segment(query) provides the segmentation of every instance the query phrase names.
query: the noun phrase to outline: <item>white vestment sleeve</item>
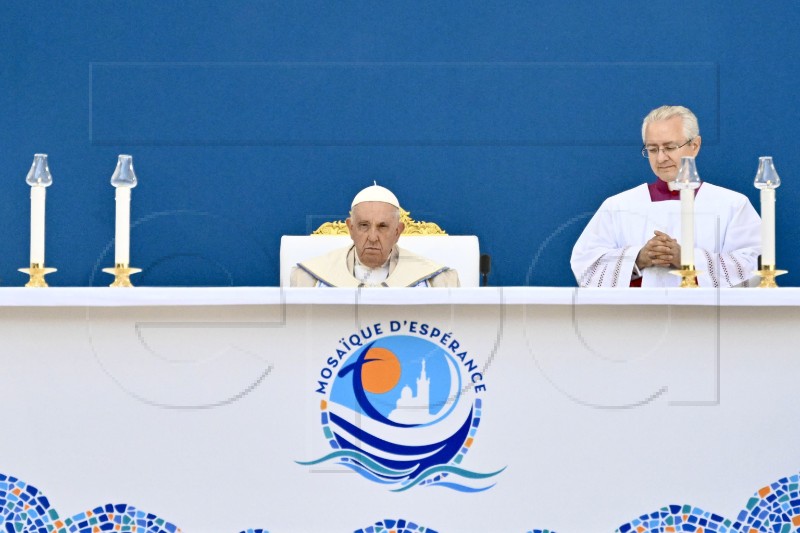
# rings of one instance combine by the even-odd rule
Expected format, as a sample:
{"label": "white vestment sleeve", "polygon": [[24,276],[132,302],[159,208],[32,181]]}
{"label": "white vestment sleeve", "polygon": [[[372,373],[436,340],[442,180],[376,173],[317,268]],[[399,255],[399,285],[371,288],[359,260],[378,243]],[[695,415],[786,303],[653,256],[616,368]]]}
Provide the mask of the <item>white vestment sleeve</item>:
{"label": "white vestment sleeve", "polygon": [[721,233],[716,247],[695,248],[695,268],[701,271],[697,278],[700,287],[726,287],[749,286],[749,281],[757,269],[757,263],[761,250],[760,218],[750,202],[745,196],[736,193],[736,200],[729,205],[728,220],[724,220],[724,214],[720,215]]}
{"label": "white vestment sleeve", "polygon": [[570,263],[574,275],[580,287],[629,287],[637,254],[645,243],[629,244],[619,244],[616,229],[620,221],[614,220],[618,215],[607,200],[594,215],[578,239],[573,249]]}

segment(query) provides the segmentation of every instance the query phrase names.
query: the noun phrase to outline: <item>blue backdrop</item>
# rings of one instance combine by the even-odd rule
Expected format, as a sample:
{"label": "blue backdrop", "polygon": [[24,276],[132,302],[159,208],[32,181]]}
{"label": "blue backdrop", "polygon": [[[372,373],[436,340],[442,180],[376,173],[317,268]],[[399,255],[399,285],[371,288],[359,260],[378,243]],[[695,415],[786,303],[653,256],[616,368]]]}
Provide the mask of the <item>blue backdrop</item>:
{"label": "blue backdrop", "polygon": [[795,286],[800,277],[794,207],[798,203],[800,172],[797,83],[800,79],[800,4],[795,0],[737,3],[501,1],[226,2],[141,0],[105,2],[8,1],[0,4],[0,195],[0,222],[5,230],[0,243],[0,285],[19,286],[27,279],[15,269],[28,265],[29,189],[24,180],[34,153],[48,153],[54,181],[47,198],[47,264],[60,270],[47,278],[52,286],[104,285],[112,279],[98,270],[113,265],[114,193],[109,181],[119,153],[132,153],[139,183],[132,196],[131,264],[145,270],[133,279],[139,285],[277,285],[280,235],[307,233],[324,221],[345,218],[352,195],[373,180],[394,190],[414,219],[436,221],[451,234],[475,234],[493,259],[491,285],[575,285],[568,263],[572,245],[589,217],[607,196],[655,178],[639,152],[641,119],[651,108],[666,103],[685,104],[698,114],[703,140],[698,166],[702,179],[745,193],[759,209],[757,190],[752,186],[759,155],[772,155],[784,183],[777,192],[777,266],[791,270],[778,283]]}

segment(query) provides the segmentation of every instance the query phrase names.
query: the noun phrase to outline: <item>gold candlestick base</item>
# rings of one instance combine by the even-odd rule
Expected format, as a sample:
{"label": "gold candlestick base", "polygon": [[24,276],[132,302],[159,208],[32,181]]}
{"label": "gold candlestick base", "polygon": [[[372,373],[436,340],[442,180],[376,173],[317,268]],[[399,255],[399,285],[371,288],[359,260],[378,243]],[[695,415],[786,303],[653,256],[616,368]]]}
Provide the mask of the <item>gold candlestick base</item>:
{"label": "gold candlestick base", "polygon": [[783,270],[777,270],[774,265],[762,265],[762,270],[755,271],[761,276],[761,281],[758,288],[774,288],[778,287],[775,281],[775,277],[784,274],[789,271]]}
{"label": "gold candlestick base", "polygon": [[130,281],[130,275],[138,273],[142,271],[141,269],[129,267],[127,264],[116,264],[114,268],[106,268],[102,271],[111,274],[115,276],[114,282],[109,285],[109,287],[134,287]]}
{"label": "gold candlestick base", "polygon": [[678,275],[682,277],[680,287],[683,288],[698,288],[696,277],[701,271],[695,269],[694,265],[682,265],[680,270],[674,270],[670,271],[671,274]]}
{"label": "gold candlestick base", "polygon": [[21,272],[29,275],[29,281],[25,285],[25,287],[41,288],[49,287],[44,278],[44,276],[58,270],[55,268],[42,267],[39,263],[31,263],[30,268],[23,268],[17,269]]}

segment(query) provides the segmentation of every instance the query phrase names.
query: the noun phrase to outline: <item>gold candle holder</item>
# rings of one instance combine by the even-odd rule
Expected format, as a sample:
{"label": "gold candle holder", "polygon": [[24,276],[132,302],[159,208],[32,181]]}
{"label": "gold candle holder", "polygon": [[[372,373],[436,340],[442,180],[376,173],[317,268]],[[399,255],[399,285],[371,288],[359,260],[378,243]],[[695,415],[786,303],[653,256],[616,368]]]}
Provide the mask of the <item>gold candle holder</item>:
{"label": "gold candle holder", "polygon": [[681,281],[680,288],[698,288],[696,277],[699,272],[701,271],[695,270],[694,265],[682,265],[680,270],[673,270],[669,272],[672,274],[681,276]]}
{"label": "gold candle holder", "polygon": [[774,265],[762,265],[761,270],[756,271],[761,277],[761,281],[758,288],[774,288],[778,287],[775,281],[775,277],[789,272],[785,270],[777,270]]}
{"label": "gold candle holder", "polygon": [[142,271],[142,269],[129,267],[127,264],[119,263],[112,268],[104,268],[102,271],[116,276],[113,282],[108,287],[134,287],[130,281],[130,275],[138,273]]}
{"label": "gold candle holder", "polygon": [[55,268],[42,267],[39,263],[31,263],[30,268],[23,268],[17,269],[21,272],[29,275],[29,280],[24,287],[41,288],[49,287],[44,278],[44,276],[58,270]]}

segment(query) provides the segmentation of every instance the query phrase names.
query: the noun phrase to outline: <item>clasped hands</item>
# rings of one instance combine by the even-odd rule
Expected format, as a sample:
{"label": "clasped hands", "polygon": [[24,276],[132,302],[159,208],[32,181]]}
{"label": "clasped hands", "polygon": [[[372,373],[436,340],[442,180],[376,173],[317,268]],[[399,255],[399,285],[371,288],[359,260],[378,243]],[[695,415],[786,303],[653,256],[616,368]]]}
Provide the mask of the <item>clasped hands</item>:
{"label": "clasped hands", "polygon": [[667,234],[655,229],[654,235],[639,252],[636,259],[636,266],[641,270],[654,266],[658,266],[680,268],[681,251],[679,243]]}

